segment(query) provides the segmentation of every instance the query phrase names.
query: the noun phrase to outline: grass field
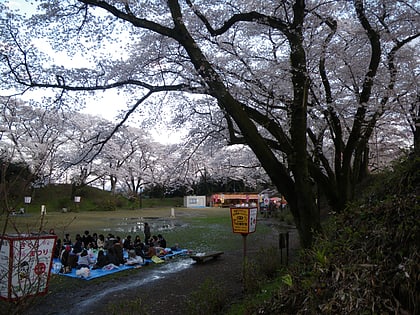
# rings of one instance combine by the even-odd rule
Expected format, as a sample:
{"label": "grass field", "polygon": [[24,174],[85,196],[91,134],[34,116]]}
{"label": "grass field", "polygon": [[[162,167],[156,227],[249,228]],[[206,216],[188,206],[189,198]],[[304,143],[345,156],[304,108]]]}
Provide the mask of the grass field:
{"label": "grass field", "polygon": [[[111,233],[123,238],[130,234],[133,238],[138,234],[143,240],[143,225],[145,221],[150,224],[152,234],[163,234],[167,241],[169,247],[177,243],[182,247],[198,251],[219,250],[230,250],[242,248],[242,235],[232,233],[230,213],[229,208],[171,208],[161,207],[136,210],[96,211],[84,211],[63,213],[58,211],[48,212],[43,217],[38,213],[29,213],[22,215],[10,216],[6,229],[7,233],[28,233],[53,230],[61,238],[68,232],[74,241],[76,233],[82,234],[87,229],[90,233],[105,234]],[[257,232],[248,236],[251,241],[253,236],[266,234],[273,232],[263,224],[257,226]],[[0,223],[4,226],[6,216],[0,216]],[[176,216],[171,218],[172,210]]]}
{"label": "grass field", "polygon": [[[240,234],[233,234],[229,208],[182,208],[183,198],[144,198],[141,202],[141,208],[139,200],[129,200],[120,195],[115,195],[110,192],[87,186],[76,193],[81,196],[81,202],[76,204],[71,199],[71,185],[59,184],[37,189],[32,192],[32,199],[30,204],[24,204],[23,199],[19,202],[15,202],[15,209],[25,208],[25,214],[10,215],[8,219],[5,212],[0,217],[0,229],[10,234],[16,233],[20,234],[46,232],[53,228],[56,235],[62,239],[67,232],[74,242],[76,235],[88,230],[91,234],[96,233],[106,235],[111,233],[124,239],[129,234],[134,238],[137,234],[143,239],[143,225],[145,221],[150,224],[152,234],[162,234],[166,238],[168,247],[178,243],[181,247],[197,251],[242,249],[243,245],[243,239]],[[247,237],[250,243],[254,239],[262,237],[279,237],[277,232],[263,224],[257,224],[257,231]],[[41,205],[46,205],[46,216],[41,216]],[[172,210],[176,216],[171,218]],[[67,212],[63,212],[63,208],[67,208]]]}
{"label": "grass field", "polygon": [[[78,206],[68,204],[68,193],[60,185],[46,191],[38,191],[34,196],[30,205],[26,205],[24,214],[7,215],[3,213],[0,217],[0,223],[2,230],[9,234],[17,233],[21,234],[47,232],[52,228],[60,239],[68,232],[74,241],[76,234],[82,234],[86,229],[91,233],[106,234],[111,233],[124,239],[129,234],[133,238],[137,235],[144,239],[143,231],[144,223],[148,222],[151,227],[152,234],[161,234],[166,238],[168,247],[178,244],[182,248],[197,252],[219,251],[241,253],[244,249],[244,238],[239,234],[233,233],[229,208],[185,208],[180,205],[183,199],[145,199],[141,209],[137,203],[119,203],[119,199],[97,190],[86,192],[82,197],[82,201]],[[269,240],[278,242],[278,234],[274,223],[277,219],[257,223],[256,232],[248,235],[246,239],[249,248],[264,244]],[[85,283],[73,278],[51,276],[49,287],[49,292],[60,292],[65,291],[76,292],[83,289]],[[124,282],[130,274],[123,272],[92,280],[92,283],[105,283],[110,280],[116,283]],[[46,205],[46,214],[42,216],[40,210],[42,204]],[[0,302],[0,309],[4,306],[13,308],[11,304],[4,304]],[[18,307],[26,308],[25,302]],[[67,208],[68,212],[63,212],[61,208]],[[14,208],[19,209],[21,204]],[[129,314],[122,313],[118,310],[118,314]],[[234,286],[238,284],[235,279]],[[207,298],[207,293],[202,296]]]}

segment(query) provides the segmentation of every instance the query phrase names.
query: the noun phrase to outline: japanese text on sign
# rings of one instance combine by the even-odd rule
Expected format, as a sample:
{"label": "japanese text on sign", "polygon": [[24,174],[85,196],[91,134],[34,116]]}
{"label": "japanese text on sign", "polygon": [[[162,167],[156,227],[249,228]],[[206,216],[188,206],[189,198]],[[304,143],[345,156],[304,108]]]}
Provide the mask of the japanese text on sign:
{"label": "japanese text on sign", "polygon": [[255,232],[256,228],[256,224],[257,208],[231,208],[231,216],[233,232],[236,233],[246,234]]}

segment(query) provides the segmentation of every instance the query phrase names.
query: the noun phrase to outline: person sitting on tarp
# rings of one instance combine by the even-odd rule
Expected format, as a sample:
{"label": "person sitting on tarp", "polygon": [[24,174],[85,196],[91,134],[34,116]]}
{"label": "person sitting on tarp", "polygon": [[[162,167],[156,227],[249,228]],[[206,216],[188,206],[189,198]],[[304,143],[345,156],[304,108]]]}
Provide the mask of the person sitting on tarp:
{"label": "person sitting on tarp", "polygon": [[158,241],[159,243],[159,240],[157,236],[155,235],[153,235],[149,240],[149,245],[152,246],[159,246]]}
{"label": "person sitting on tarp", "polygon": [[61,250],[60,258],[63,268],[67,272],[71,272],[71,269],[76,267],[77,265],[78,257],[79,255],[74,253],[70,245],[66,245],[62,251]]}
{"label": "person sitting on tarp", "polygon": [[71,249],[70,245],[66,245],[62,251],[61,250],[60,256],[60,260],[63,267],[68,266],[69,266],[69,257]]}
{"label": "person sitting on tarp", "polygon": [[78,254],[82,252],[83,248],[82,238],[81,238],[80,234],[77,234],[76,236],[76,240],[73,246],[73,250],[71,251],[75,254]]}
{"label": "person sitting on tarp", "polygon": [[175,243],[171,248],[170,246],[171,251],[177,251],[181,250],[181,249],[178,243]]}
{"label": "person sitting on tarp", "polygon": [[142,242],[140,237],[138,234],[135,238],[133,246],[134,246],[134,249],[137,256],[140,256],[144,258],[145,256],[146,249],[146,245]]}
{"label": "person sitting on tarp", "polygon": [[134,247],[133,240],[132,242],[131,235],[127,235],[123,242],[123,246],[124,250],[128,251],[127,252],[133,249]]}
{"label": "person sitting on tarp", "polygon": [[109,264],[109,260],[107,254],[106,256],[103,250],[99,250],[98,253],[96,262],[92,268],[93,269],[100,269]]}
{"label": "person sitting on tarp", "polygon": [[100,249],[104,249],[105,243],[105,238],[103,234],[101,234],[98,236],[97,243],[97,248]]}
{"label": "person sitting on tarp", "polygon": [[63,248],[62,244],[61,243],[61,239],[57,239],[54,251],[54,258],[60,258],[61,252]]}
{"label": "person sitting on tarp", "polygon": [[145,253],[145,257],[146,259],[150,259],[154,256],[156,256],[156,248],[153,246],[149,246],[147,252]]}
{"label": "person sitting on tarp", "polygon": [[71,247],[72,243],[69,233],[66,233],[64,238],[63,240],[63,244],[64,246],[69,245],[70,245]]}
{"label": "person sitting on tarp", "polygon": [[142,257],[141,256],[137,256],[135,250],[130,250],[128,253],[128,258],[125,264],[126,265],[128,266],[139,265],[143,264],[144,261]]}
{"label": "person sitting on tarp", "polygon": [[104,248],[105,250],[109,250],[112,246],[113,247],[116,242],[116,239],[114,235],[110,233],[109,233],[104,243]]}
{"label": "person sitting on tarp", "polygon": [[85,248],[81,253],[78,259],[77,266],[78,270],[79,269],[83,267],[90,268],[90,266],[94,264],[94,260],[93,262],[91,258],[88,254],[88,252]]}
{"label": "person sitting on tarp", "polygon": [[112,247],[107,250],[108,263],[111,264],[116,265],[114,266],[119,266],[120,264],[118,257],[116,253],[116,251],[114,247]]}
{"label": "person sitting on tarp", "polygon": [[164,237],[160,234],[158,234],[158,246],[164,248],[164,250],[167,246],[167,243]]}
{"label": "person sitting on tarp", "polygon": [[115,265],[120,265],[125,263],[123,248],[122,241],[121,243],[121,239],[118,235],[116,238],[116,240],[113,246],[115,250],[115,253],[118,259],[118,264]]}
{"label": "person sitting on tarp", "polygon": [[83,236],[82,234],[81,238],[83,245],[84,248],[88,248],[89,244],[91,244],[93,241],[93,237],[91,236],[89,231],[87,230],[85,230]]}

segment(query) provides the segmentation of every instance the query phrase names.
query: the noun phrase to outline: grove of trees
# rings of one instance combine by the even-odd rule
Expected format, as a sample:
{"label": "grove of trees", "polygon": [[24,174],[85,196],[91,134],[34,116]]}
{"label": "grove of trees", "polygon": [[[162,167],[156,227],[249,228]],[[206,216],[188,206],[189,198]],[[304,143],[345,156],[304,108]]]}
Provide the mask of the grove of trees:
{"label": "grove of trees", "polygon": [[166,196],[183,196],[187,194],[211,194],[225,189],[232,190],[228,185],[233,183],[249,190],[264,189],[268,184],[268,180],[261,170],[240,167],[240,158],[249,160],[243,149],[233,151],[237,165],[233,164],[230,158],[222,148],[213,154],[212,159],[207,159],[205,153],[196,149],[193,156],[185,156],[183,146],[165,145],[152,140],[148,134],[141,129],[123,125],[115,132],[112,123],[100,118],[75,112],[40,108],[5,98],[0,103],[0,122],[3,127],[0,142],[0,185],[1,205],[3,210],[16,208],[26,195],[31,195],[34,188],[50,184],[72,184],[72,194],[66,197],[72,202],[86,184],[124,195],[129,199],[138,198],[142,195],[160,198]]}
{"label": "grove of trees", "polygon": [[[418,66],[419,4],[414,0],[293,1],[285,0],[250,1],[156,0],[88,0],[40,1],[37,11],[33,7],[26,17],[8,7],[1,8],[0,68],[2,89],[12,95],[20,95],[30,90],[55,91],[55,95],[42,101],[42,106],[60,109],[64,106],[78,106],[81,98],[113,88],[120,92],[128,108],[115,128],[109,126],[96,133],[90,128],[79,130],[77,138],[84,143],[82,152],[78,148],[70,152],[85,173],[90,171],[82,164],[102,153],[111,177],[123,160],[130,160],[135,166],[126,178],[128,186],[135,192],[140,170],[154,162],[146,156],[152,152],[144,149],[136,158],[128,153],[117,156],[105,152],[109,141],[114,138],[116,147],[133,145],[114,136],[132,115],[141,114],[151,124],[162,115],[173,114],[173,124],[190,127],[190,138],[179,159],[191,156],[200,144],[207,152],[202,157],[212,157],[213,149],[229,145],[246,146],[253,154],[247,164],[263,168],[272,183],[288,200],[303,246],[307,247],[312,244],[314,234],[321,229],[317,200],[317,190],[325,196],[333,210],[342,212],[354,196],[356,187],[368,174],[373,152],[395,157],[411,144],[418,156],[418,119],[419,115]],[[56,62],[59,55],[82,56],[87,61],[82,65]]]}

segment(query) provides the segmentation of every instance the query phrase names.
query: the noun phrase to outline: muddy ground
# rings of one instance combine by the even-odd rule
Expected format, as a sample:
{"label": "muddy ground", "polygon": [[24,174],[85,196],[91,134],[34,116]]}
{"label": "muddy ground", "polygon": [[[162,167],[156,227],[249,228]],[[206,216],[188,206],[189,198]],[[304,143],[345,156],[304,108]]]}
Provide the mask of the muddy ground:
{"label": "muddy ground", "polygon": [[[240,300],[243,296],[243,283],[242,279],[243,261],[243,248],[234,251],[226,252],[218,259],[199,264],[195,262],[188,256],[181,257],[170,260],[160,265],[153,265],[145,266],[139,269],[133,269],[97,279],[90,280],[72,279],[54,274],[47,295],[36,298],[28,309],[20,314],[26,315],[75,314],[188,314],[187,310],[193,292],[197,292],[206,280],[218,285],[224,292],[228,304]],[[273,235],[256,238],[252,243],[246,242],[246,255],[249,260],[262,248],[278,247],[278,237],[273,230]],[[290,235],[290,249],[292,253],[298,246],[296,232],[292,231]],[[272,220],[268,220],[263,224],[273,224]],[[203,310],[203,314],[209,313]]]}

